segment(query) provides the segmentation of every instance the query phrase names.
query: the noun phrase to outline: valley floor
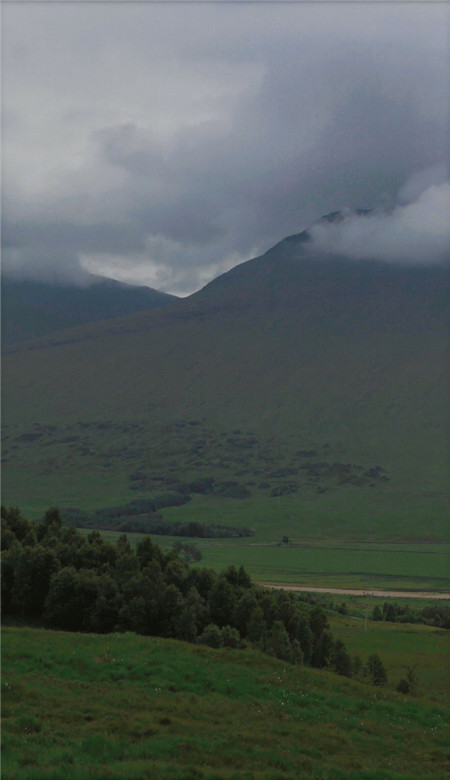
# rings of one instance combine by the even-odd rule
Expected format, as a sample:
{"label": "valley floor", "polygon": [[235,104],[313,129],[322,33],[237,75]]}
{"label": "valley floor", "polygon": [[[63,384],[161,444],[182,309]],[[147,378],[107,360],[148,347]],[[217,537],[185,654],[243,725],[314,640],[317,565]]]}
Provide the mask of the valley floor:
{"label": "valley floor", "polygon": [[[189,539],[202,554],[201,564],[219,571],[231,564],[244,566],[254,581],[308,591],[349,594],[354,591],[364,595],[379,593],[381,597],[388,597],[390,593],[395,593],[395,598],[399,598],[401,593],[406,597],[414,593],[420,598],[446,598],[450,593],[450,545],[445,543],[432,544],[375,542],[305,539],[289,538],[289,544],[282,543],[280,537],[261,533],[261,540],[257,542],[246,539]],[[180,538],[170,536],[151,536],[165,550]],[[115,543],[121,532],[101,531],[105,539]],[[143,534],[128,533],[129,542],[134,546],[143,538]],[[89,529],[79,529],[81,533],[88,534]]]}

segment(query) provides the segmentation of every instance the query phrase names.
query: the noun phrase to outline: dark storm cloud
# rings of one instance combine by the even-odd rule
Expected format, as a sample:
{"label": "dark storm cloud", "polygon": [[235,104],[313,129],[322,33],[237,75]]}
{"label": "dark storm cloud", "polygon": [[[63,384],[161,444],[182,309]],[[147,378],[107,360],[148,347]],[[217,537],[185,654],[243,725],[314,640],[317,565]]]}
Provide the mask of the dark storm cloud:
{"label": "dark storm cloud", "polygon": [[[144,282],[181,294],[193,290],[223,270],[268,248],[286,235],[301,231],[325,213],[343,208],[387,208],[393,215],[396,204],[415,200],[406,190],[423,179],[415,198],[430,186],[439,186],[434,172],[446,169],[448,88],[445,26],[446,8],[438,5],[348,5],[340,4],[246,5],[66,5],[5,8],[5,107],[9,118],[5,131],[4,209],[6,241],[5,272],[45,276],[76,277],[84,267],[120,278]],[[396,231],[395,251],[402,257],[401,232]],[[432,224],[421,235],[434,233]]]}

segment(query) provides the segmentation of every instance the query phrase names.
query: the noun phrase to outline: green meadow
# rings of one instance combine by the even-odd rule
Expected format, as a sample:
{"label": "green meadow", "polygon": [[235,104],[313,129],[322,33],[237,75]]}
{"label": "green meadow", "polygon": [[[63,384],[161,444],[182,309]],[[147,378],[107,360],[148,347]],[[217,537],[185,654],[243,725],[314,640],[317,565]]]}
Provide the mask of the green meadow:
{"label": "green meadow", "polygon": [[[379,780],[439,778],[447,777],[446,755],[448,714],[436,683],[419,664],[420,696],[403,696],[388,687],[375,687],[328,672],[291,666],[252,650],[220,650],[131,634],[93,635],[64,633],[29,628],[5,627],[3,633],[3,676],[2,685],[3,779],[8,780],[111,778],[172,780],[208,778],[241,778],[261,780],[307,777],[334,780]],[[388,677],[396,681],[395,664],[411,661],[402,640],[403,628],[393,627],[391,634],[391,653],[386,659]],[[412,637],[429,657],[435,642],[437,660],[441,660],[441,637],[425,631]],[[371,627],[363,639],[367,644],[375,638]],[[345,632],[347,626],[334,624],[333,630]]]}
{"label": "green meadow", "polygon": [[[50,505],[91,510],[176,492],[185,480],[210,477],[217,486],[232,483],[248,492],[247,498],[225,497],[214,489],[207,493],[191,493],[187,503],[157,510],[167,524],[196,522],[221,524],[238,528],[249,527],[255,535],[249,539],[192,539],[202,552],[204,564],[220,570],[230,564],[243,564],[256,581],[319,586],[435,591],[448,590],[450,574],[447,513],[444,500],[430,476],[427,490],[414,484],[414,470],[408,461],[400,468],[383,461],[387,478],[365,477],[375,465],[373,453],[322,449],[328,443],[317,445],[315,458],[303,455],[313,450],[298,450],[299,440],[261,437],[247,431],[217,430],[193,419],[151,428],[139,423],[116,424],[104,422],[43,426],[36,424],[23,431],[10,425],[6,430],[4,446],[4,501],[13,506],[19,502],[26,516],[39,519]],[[158,536],[154,539],[164,546],[174,541],[172,537]],[[332,472],[336,464],[349,473]],[[285,535],[289,540],[288,546],[280,543]],[[316,461],[323,464],[317,472]]]}
{"label": "green meadow", "polygon": [[[117,425],[107,421],[65,424],[56,419],[54,425],[5,426],[3,437],[3,502],[12,505],[19,503],[28,517],[39,519],[50,505],[91,510],[154,496],[177,488],[183,481],[209,477],[219,485],[231,481],[247,490],[247,498],[227,497],[213,493],[192,494],[189,503],[161,510],[162,518],[175,522],[199,521],[251,527],[260,541],[288,534],[299,541],[322,539],[411,542],[448,542],[447,501],[442,487],[447,477],[433,459],[419,469],[412,457],[401,462],[380,457],[378,452],[353,440],[324,448],[328,441],[297,434],[274,437],[261,436],[251,431],[236,433],[230,428],[219,430],[203,424],[179,423],[155,426],[140,422]],[[366,475],[379,464],[384,471],[372,477]],[[298,456],[298,452],[316,452],[314,457]]]}
{"label": "green meadow", "polygon": [[[358,655],[364,664],[372,653],[379,654],[388,670],[388,685],[394,689],[399,682],[406,677],[408,669],[414,670],[417,678],[415,694],[444,705],[450,701],[450,678],[448,674],[448,668],[450,657],[450,635],[448,631],[421,624],[375,621],[371,620],[369,610],[369,619],[333,613],[328,613],[329,622],[334,635],[345,643],[351,655]],[[362,608],[367,599],[359,598]]]}

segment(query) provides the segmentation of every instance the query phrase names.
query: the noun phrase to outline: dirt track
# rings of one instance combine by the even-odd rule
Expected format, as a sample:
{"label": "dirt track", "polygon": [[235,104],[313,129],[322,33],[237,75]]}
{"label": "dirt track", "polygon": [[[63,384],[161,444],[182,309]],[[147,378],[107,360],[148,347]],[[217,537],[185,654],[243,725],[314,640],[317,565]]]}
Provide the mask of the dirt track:
{"label": "dirt track", "polygon": [[258,584],[265,587],[299,592],[326,593],[341,595],[372,596],[372,597],[430,599],[450,600],[450,593],[423,592],[403,591],[390,591],[366,589],[361,590],[355,589],[348,589],[291,585],[284,585],[265,582],[259,582]]}

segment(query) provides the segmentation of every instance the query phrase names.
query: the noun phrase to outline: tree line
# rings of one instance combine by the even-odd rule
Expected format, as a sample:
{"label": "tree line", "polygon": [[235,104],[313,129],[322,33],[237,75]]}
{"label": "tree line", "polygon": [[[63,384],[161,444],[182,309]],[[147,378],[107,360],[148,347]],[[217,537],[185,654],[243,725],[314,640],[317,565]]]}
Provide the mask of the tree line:
{"label": "tree line", "polygon": [[[3,614],[18,618],[37,620],[49,628],[71,631],[102,633],[127,631],[207,644],[213,647],[244,647],[252,645],[287,662],[331,669],[348,677],[361,669],[361,660],[351,658],[344,643],[332,636],[325,611],[317,604],[309,603],[296,594],[265,589],[254,584],[243,566],[230,566],[219,574],[208,568],[188,565],[173,548],[165,552],[147,536],[133,549],[124,533],[114,545],[105,541],[96,529],[85,537],[72,527],[64,527],[58,509],[49,509],[40,523],[25,519],[18,508],[2,507],[2,590]],[[379,675],[371,680],[378,685],[386,679]]]}
{"label": "tree line", "polygon": [[373,610],[372,615],[372,620],[378,621],[412,623],[422,623],[445,629],[450,629],[450,608],[442,602],[438,604],[428,605],[421,610],[413,609],[410,605],[406,606],[402,606],[395,602],[389,604],[385,602],[382,607],[376,605]]}
{"label": "tree line", "polygon": [[138,499],[121,506],[114,506],[90,511],[73,508],[62,509],[61,514],[63,524],[75,527],[103,530],[110,530],[128,533],[146,533],[154,535],[165,535],[198,538],[218,538],[249,537],[254,535],[254,531],[250,528],[229,526],[212,522],[184,521],[165,521],[155,510],[180,505],[190,500],[190,496],[177,493],[165,493],[150,499]]}

